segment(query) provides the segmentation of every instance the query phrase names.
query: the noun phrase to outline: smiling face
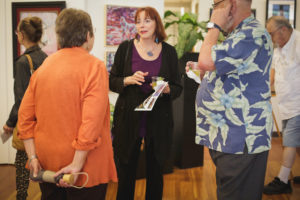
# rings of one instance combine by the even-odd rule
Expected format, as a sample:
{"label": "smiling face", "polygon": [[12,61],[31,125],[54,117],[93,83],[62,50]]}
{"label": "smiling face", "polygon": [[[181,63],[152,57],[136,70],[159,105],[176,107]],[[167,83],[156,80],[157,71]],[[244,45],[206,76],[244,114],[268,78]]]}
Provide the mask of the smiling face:
{"label": "smiling face", "polygon": [[145,11],[141,11],[138,16],[136,21],[136,25],[137,33],[139,34],[140,38],[145,39],[151,39],[155,37],[155,32],[156,24],[155,20],[151,19],[148,15],[147,17]]}

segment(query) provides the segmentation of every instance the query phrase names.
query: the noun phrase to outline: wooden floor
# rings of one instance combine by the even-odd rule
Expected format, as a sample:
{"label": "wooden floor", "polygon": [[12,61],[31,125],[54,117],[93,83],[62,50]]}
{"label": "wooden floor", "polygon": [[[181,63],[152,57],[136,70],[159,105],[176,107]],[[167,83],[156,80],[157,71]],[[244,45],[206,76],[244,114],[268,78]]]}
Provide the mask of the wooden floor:
{"label": "wooden floor", "polygon": [[[164,175],[164,191],[163,200],[216,200],[215,167],[212,162],[208,153],[207,149],[205,149],[204,162],[204,166],[185,170],[175,169],[173,174]],[[11,165],[0,165],[0,200],[11,200],[15,199],[15,176],[14,167]],[[266,176],[265,183],[270,182],[277,175],[280,168],[280,164],[282,153],[281,143],[279,138],[273,138],[272,143],[272,150],[270,151]],[[300,184],[293,184],[292,182],[293,193],[289,195],[272,195],[270,196],[264,195],[262,200],[300,200]],[[143,179],[137,181],[136,186],[135,200],[143,200],[145,193],[145,180]],[[31,182],[28,200],[33,200],[40,199],[40,195],[37,184],[32,184]],[[110,183],[107,192],[106,200],[115,200],[116,197],[117,183]],[[300,176],[300,157],[298,154],[293,169],[293,174]]]}

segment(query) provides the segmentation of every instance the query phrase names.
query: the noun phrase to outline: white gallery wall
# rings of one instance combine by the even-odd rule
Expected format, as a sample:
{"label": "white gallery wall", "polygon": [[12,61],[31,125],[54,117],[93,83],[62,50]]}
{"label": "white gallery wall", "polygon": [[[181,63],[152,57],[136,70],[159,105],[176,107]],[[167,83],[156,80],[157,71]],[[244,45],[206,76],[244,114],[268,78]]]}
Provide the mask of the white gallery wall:
{"label": "white gallery wall", "polygon": [[[2,127],[6,121],[14,101],[13,90],[13,64],[12,33],[13,35],[12,26],[12,15],[11,2],[26,2],[49,1],[55,1],[53,0],[0,0],[0,96],[0,128],[2,131]],[[155,7],[159,12],[161,16],[163,16],[164,8],[164,0],[66,0],[67,7],[70,7],[82,9],[88,12],[91,16],[95,28],[96,28],[94,49],[91,53],[102,60],[104,59],[105,51],[116,50],[117,47],[105,47],[105,5],[118,5],[134,7],[149,6]],[[15,151],[11,146],[11,141],[8,141],[4,146],[0,140],[0,163],[14,163]],[[266,0],[253,0],[252,8],[256,10],[256,18],[263,24],[265,23],[266,7]],[[209,16],[209,9],[213,1],[214,0],[199,0],[198,8],[199,16],[199,20],[208,20]],[[300,1],[297,0],[297,7],[296,28],[300,31]]]}

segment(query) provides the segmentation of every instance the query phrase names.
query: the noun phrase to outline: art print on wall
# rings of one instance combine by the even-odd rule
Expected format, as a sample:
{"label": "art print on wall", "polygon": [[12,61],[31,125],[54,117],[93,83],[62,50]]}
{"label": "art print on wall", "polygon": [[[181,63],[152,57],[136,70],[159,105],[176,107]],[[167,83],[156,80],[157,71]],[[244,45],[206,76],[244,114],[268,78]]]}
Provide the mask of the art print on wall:
{"label": "art print on wall", "polygon": [[57,51],[58,48],[56,39],[55,28],[55,21],[60,11],[66,7],[64,0],[60,2],[29,2],[25,3],[25,2],[12,3],[13,25],[13,53],[14,59],[21,55],[25,52],[25,47],[18,42],[17,37],[14,33],[17,28],[17,26],[21,20],[27,17],[31,17],[36,16],[42,19],[43,25],[43,34],[40,45],[43,51],[49,55]]}
{"label": "art print on wall", "polygon": [[117,52],[114,51],[107,51],[105,57],[105,62],[107,69],[108,72],[110,72],[113,64],[114,62],[115,53]]}
{"label": "art print on wall", "polygon": [[282,16],[289,20],[290,24],[295,28],[296,22],[296,0],[267,0],[267,9],[266,14],[267,12],[266,19],[268,19],[273,16]]}
{"label": "art print on wall", "polygon": [[109,46],[119,45],[122,41],[134,38],[136,34],[135,22],[134,19],[137,8],[133,7],[128,7],[111,5],[107,5],[106,8],[106,45]]}

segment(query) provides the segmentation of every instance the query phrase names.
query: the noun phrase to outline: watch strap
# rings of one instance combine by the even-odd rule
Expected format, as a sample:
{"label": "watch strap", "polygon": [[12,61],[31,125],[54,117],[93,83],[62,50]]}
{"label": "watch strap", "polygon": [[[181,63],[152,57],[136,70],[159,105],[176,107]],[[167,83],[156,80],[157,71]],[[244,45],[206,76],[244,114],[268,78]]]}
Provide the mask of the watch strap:
{"label": "watch strap", "polygon": [[[213,24],[213,27],[210,28],[216,28],[225,36],[227,36],[227,34],[218,24],[211,22],[208,22]],[[208,29],[210,29],[209,27]]]}

